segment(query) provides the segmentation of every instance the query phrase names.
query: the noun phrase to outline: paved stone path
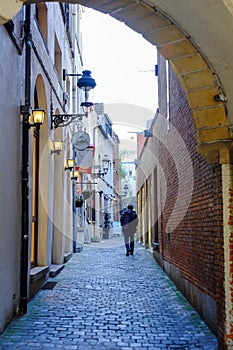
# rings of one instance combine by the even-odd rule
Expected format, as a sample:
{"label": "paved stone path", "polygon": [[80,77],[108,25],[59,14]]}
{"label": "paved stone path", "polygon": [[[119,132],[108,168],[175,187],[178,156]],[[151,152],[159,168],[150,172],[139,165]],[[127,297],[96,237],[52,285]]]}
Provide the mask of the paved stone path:
{"label": "paved stone path", "polygon": [[136,246],[136,255],[126,257],[121,236],[98,243],[93,243],[84,247],[83,252],[74,254],[61,273],[49,281],[57,281],[56,286],[51,290],[41,290],[29,304],[27,314],[13,321],[2,336],[0,336],[0,350],[6,350],[46,350],[64,349],[71,350],[106,350],[128,349],[159,350],[191,350],[195,349],[206,350],[217,350],[217,341],[215,337],[186,300],[177,290],[173,284],[156,263],[150,253],[140,246]]}

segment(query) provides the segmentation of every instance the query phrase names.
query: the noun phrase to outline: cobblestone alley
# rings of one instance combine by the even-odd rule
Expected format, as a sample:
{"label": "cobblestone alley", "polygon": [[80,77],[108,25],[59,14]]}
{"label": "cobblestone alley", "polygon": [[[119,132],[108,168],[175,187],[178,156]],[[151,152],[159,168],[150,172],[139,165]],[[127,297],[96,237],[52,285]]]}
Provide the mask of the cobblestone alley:
{"label": "cobblestone alley", "polygon": [[191,350],[195,349],[206,350],[217,350],[216,338],[186,300],[177,290],[173,284],[156,263],[150,253],[140,246],[136,247],[135,255],[126,257],[121,236],[85,246],[83,252],[74,254],[60,274],[49,281],[57,282],[54,288],[41,290],[29,304],[27,314],[13,321],[4,333],[0,337],[0,349],[24,350],[45,349],[49,350],[56,349],[78,350],[99,349],[122,349]]}

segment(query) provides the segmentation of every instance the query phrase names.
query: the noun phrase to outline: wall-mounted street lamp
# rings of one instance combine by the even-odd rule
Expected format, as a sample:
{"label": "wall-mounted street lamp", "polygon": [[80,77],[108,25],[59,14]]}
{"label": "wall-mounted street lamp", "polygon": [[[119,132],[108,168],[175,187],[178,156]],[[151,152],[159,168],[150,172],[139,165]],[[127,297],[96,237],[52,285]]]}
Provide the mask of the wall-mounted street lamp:
{"label": "wall-mounted street lamp", "polygon": [[[42,126],[44,122],[45,112],[43,109],[39,109],[33,109],[30,115],[29,114],[28,122],[29,128],[33,127],[40,128],[41,124]],[[22,105],[21,104],[20,109],[21,115],[25,115],[26,106]]]}
{"label": "wall-mounted street lamp", "polygon": [[32,110],[32,111],[30,123],[30,127],[39,127],[44,124],[45,111],[42,109],[36,109]]}
{"label": "wall-mounted street lamp", "polygon": [[55,154],[54,153],[58,155],[60,155],[61,150],[62,152],[63,145],[63,141],[52,141],[51,146],[52,150],[51,148],[51,154]]}
{"label": "wall-mounted street lamp", "polygon": [[74,163],[75,163],[74,159],[67,159],[64,164],[64,168],[65,172],[67,170],[72,171],[74,167]]}
{"label": "wall-mounted street lamp", "polygon": [[87,70],[85,70],[80,74],[68,74],[64,69],[63,72],[63,80],[65,80],[66,76],[81,76],[80,80],[79,78],[77,84],[78,88],[79,88],[85,92],[85,102],[80,103],[83,110],[83,114],[53,114],[53,106],[51,102],[51,129],[59,127],[63,127],[68,125],[72,122],[77,119],[81,121],[83,116],[87,117],[89,112],[93,111],[93,103],[89,101],[89,91],[95,88],[96,84],[95,80],[91,77],[91,71]]}
{"label": "wall-mounted street lamp", "polygon": [[98,172],[92,173],[91,174],[93,178],[101,178],[101,177],[106,175],[108,171],[109,167],[110,160],[106,159],[103,159],[102,161],[102,165],[103,171],[101,171],[101,168]]}
{"label": "wall-mounted street lamp", "polygon": [[103,170],[105,175],[107,174],[109,167],[110,160],[103,160],[102,162],[103,166]]}
{"label": "wall-mounted street lamp", "polygon": [[105,172],[101,172],[101,170],[97,171],[99,172],[91,173],[91,175],[92,177],[97,179],[100,178],[105,175]]}
{"label": "wall-mounted street lamp", "polygon": [[92,107],[93,105],[93,103],[89,102],[89,92],[90,90],[95,88],[96,84],[95,80],[91,77],[91,71],[87,70],[84,70],[82,76],[78,81],[77,86],[82,90],[85,92],[85,102],[80,105],[84,108],[83,109],[84,111],[86,107]]}
{"label": "wall-mounted street lamp", "polygon": [[77,180],[79,175],[79,171],[75,170],[72,172],[71,180]]}
{"label": "wall-mounted street lamp", "polygon": [[105,175],[106,175],[109,169],[109,167],[110,161],[109,156],[108,154],[104,154],[103,156],[102,163],[103,170]]}
{"label": "wall-mounted street lamp", "polygon": [[98,191],[94,190],[92,191],[93,193],[93,195],[98,193],[101,198],[103,194],[103,191],[102,190]]}

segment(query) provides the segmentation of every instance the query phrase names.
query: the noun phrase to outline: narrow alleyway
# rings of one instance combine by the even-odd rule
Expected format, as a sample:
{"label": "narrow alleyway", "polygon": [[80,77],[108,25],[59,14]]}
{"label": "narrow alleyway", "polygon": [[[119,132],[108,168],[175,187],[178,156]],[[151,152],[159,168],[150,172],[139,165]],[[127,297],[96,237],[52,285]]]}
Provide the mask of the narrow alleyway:
{"label": "narrow alleyway", "polygon": [[85,350],[122,349],[191,350],[195,349],[206,350],[217,350],[217,342],[215,337],[186,300],[177,290],[173,284],[156,263],[150,253],[141,246],[137,246],[135,256],[126,257],[121,236],[85,246],[83,252],[74,254],[60,274],[49,281],[57,282],[53,289],[42,289],[29,304],[27,314],[13,321],[2,336],[0,336],[0,349],[24,350],[49,349]]}

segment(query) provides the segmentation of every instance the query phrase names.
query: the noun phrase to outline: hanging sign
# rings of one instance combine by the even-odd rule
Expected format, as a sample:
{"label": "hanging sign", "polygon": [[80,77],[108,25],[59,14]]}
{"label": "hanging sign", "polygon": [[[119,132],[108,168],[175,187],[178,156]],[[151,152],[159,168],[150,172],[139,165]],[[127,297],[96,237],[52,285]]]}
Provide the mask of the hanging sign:
{"label": "hanging sign", "polygon": [[89,145],[85,150],[77,152],[76,159],[76,165],[77,163],[76,169],[82,173],[91,173],[92,167],[92,163],[94,154],[95,146],[93,145]]}
{"label": "hanging sign", "polygon": [[78,131],[72,135],[72,139],[71,141],[75,149],[80,150],[84,150],[88,147],[90,143],[90,139],[89,134],[84,131]]}

